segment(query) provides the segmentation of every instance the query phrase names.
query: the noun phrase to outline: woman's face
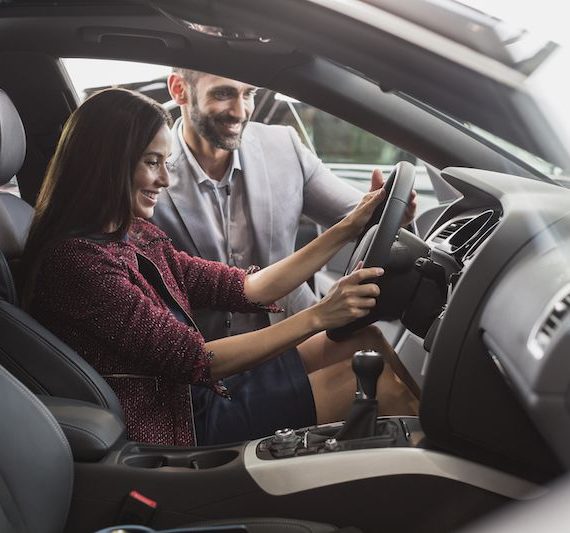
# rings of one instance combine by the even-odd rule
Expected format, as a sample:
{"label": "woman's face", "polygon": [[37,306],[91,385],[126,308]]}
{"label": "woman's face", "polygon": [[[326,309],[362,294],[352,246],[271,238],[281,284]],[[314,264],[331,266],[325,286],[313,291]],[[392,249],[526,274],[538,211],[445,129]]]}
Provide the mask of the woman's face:
{"label": "woman's face", "polygon": [[169,183],[169,176],[166,164],[166,160],[170,156],[171,150],[171,132],[165,124],[158,132],[146,149],[136,166],[133,179],[132,192],[132,197],[133,215],[139,217],[147,219],[152,217],[159,193],[164,187],[168,187]]}

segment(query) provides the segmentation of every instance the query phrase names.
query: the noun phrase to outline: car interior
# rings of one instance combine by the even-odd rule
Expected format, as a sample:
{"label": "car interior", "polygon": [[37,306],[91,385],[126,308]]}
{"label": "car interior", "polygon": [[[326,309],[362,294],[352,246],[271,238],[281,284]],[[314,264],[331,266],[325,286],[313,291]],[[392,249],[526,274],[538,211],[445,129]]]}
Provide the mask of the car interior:
{"label": "car interior", "polygon": [[[570,274],[566,259],[570,245],[570,192],[524,161],[470,131],[455,115],[568,169],[564,147],[548,141],[548,124],[526,122],[519,109],[533,105],[525,97],[513,98],[508,83],[468,69],[409,40],[313,2],[201,1],[16,1],[0,2],[0,387],[0,530],[10,532],[91,532],[120,525],[126,532],[186,528],[182,531],[373,531],[432,532],[455,531],[515,502],[540,499],[570,466],[568,414]],[[284,428],[265,438],[223,446],[163,447],[128,441],[121,406],[107,382],[82,358],[20,308],[18,267],[43,175],[67,117],[80,103],[60,59],[68,57],[117,59],[187,67],[238,79],[285,94],[339,117],[405,150],[424,162],[440,203],[422,213],[415,228],[398,229],[404,204],[414,183],[414,165],[402,161],[392,170],[390,196],[356,246],[336,260],[338,266],[317,274],[314,286],[324,292],[338,273],[358,261],[386,267],[381,299],[369,317],[391,332],[389,337],[422,391],[419,417],[376,417],[376,379],[382,370],[382,359],[364,349],[353,357],[353,365],[360,387],[346,421],[313,428]],[[381,0],[382,13],[418,24],[420,0],[404,7]],[[364,323],[328,333],[340,339]],[[458,26],[462,20],[455,12],[449,16]]]}

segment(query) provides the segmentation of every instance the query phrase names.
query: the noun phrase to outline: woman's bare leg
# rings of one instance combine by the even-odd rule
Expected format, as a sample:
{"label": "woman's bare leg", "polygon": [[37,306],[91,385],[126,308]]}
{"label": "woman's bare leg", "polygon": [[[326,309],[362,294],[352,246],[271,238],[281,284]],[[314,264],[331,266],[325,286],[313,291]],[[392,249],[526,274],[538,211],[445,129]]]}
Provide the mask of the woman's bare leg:
{"label": "woman's bare leg", "polygon": [[308,375],[309,380],[312,390],[315,405],[317,424],[324,424],[338,421],[346,419],[353,400],[356,388],[356,381],[353,373],[351,370],[351,360],[346,360],[316,371]]}
{"label": "woman's bare leg", "polygon": [[393,368],[399,365],[404,369],[407,379],[412,382],[412,387],[417,387],[378,328],[371,326],[358,332],[348,340],[338,343],[329,340],[324,333],[316,335],[297,347],[308,374],[314,397],[318,424],[326,423],[344,419],[349,411],[356,388],[356,382],[351,366],[352,356],[355,351],[363,349],[371,349],[379,351],[385,355],[385,367],[378,384],[379,415],[416,415],[418,411],[418,399],[394,372]]}
{"label": "woman's bare leg", "polygon": [[327,367],[351,357],[358,350],[372,349],[381,352],[385,357],[385,361],[392,367],[399,379],[403,381],[418,400],[420,396],[420,389],[380,330],[376,326],[372,325],[358,331],[349,339],[339,342],[331,341],[324,332],[317,334],[305,341],[297,347],[306,370],[308,374]]}

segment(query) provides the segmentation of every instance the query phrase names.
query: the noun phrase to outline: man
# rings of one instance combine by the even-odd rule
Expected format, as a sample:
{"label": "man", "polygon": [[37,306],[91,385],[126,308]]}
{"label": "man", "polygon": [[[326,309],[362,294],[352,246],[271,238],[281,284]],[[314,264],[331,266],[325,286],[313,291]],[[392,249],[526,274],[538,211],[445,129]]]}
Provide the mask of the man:
{"label": "man", "polygon": [[[246,268],[253,263],[263,267],[293,253],[300,218],[302,213],[321,225],[330,226],[343,218],[359,201],[361,193],[335,176],[301,142],[295,131],[291,127],[265,125],[248,122],[254,108],[255,86],[195,71],[176,70],[169,76],[168,85],[172,98],[181,108],[181,117],[174,126],[171,185],[161,197],[153,220],[173,239],[175,246],[192,254]],[[219,314],[198,315],[197,322],[207,340],[254,329],[269,324],[266,316],[227,316]],[[305,283],[285,301],[280,302],[287,316],[314,303],[316,297]],[[374,175],[372,188],[381,188],[383,181],[379,172]],[[284,315],[270,318],[277,320]]]}
{"label": "man", "polygon": [[[170,187],[161,194],[153,221],[171,237],[176,247],[191,254],[245,268],[251,265],[267,266],[294,252],[295,240],[301,215],[305,215],[321,225],[330,226],[344,217],[360,201],[361,193],[336,177],[302,143],[293,128],[282,126],[270,126],[249,122],[254,106],[255,86],[205,73],[176,68],[168,77],[168,87],[172,98],[181,107],[181,118],[174,124]],[[315,303],[315,297],[306,283],[279,303],[284,309],[282,316],[209,314],[196,313],[196,321],[207,340],[257,329]],[[300,361],[281,362],[285,367],[276,373],[272,367],[256,369],[256,383],[266,382],[267,388],[284,374],[293,374]],[[230,390],[247,389],[252,380],[249,372],[225,380]],[[373,173],[371,190],[383,186],[382,175],[377,170]],[[210,398],[203,407],[210,412],[214,411]],[[412,218],[415,206],[414,199],[407,215]],[[212,443],[220,441],[207,435],[203,440]],[[199,438],[207,429],[197,428]],[[312,362],[302,361],[306,369]],[[241,437],[237,428],[234,439]],[[260,421],[261,436],[265,426]]]}

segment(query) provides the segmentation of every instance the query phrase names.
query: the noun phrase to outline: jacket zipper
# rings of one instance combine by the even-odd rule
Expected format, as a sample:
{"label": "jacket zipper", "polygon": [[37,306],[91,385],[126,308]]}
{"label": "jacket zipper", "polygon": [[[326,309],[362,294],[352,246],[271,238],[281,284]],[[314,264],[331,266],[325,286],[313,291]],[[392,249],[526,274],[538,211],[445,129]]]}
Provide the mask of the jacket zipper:
{"label": "jacket zipper", "polygon": [[[140,272],[139,256],[143,258],[150,264],[156,274],[158,274],[162,287],[187,319],[196,332],[201,333],[197,325],[190,315],[186,311],[175,296],[171,292],[166,283],[160,271],[154,262],[144,254],[137,252],[135,252],[138,267]],[[190,411],[189,416],[191,425],[192,437],[195,445],[198,444],[197,439],[195,423],[193,411],[193,401],[192,388],[190,384],[188,384],[188,390],[190,405]],[[155,385],[158,393],[158,381],[155,379]],[[147,279],[149,283],[151,282]]]}
{"label": "jacket zipper", "polygon": [[[174,301],[180,310],[196,332],[201,333],[197,325],[190,315],[186,311],[174,295],[173,295],[165,282],[163,277],[160,271],[154,262],[149,258],[145,255],[138,252],[136,252],[137,260],[138,265],[138,256],[144,258],[153,267],[154,273],[158,275],[160,279],[162,287],[173,301]],[[139,267],[139,273],[140,271],[140,264]]]}

